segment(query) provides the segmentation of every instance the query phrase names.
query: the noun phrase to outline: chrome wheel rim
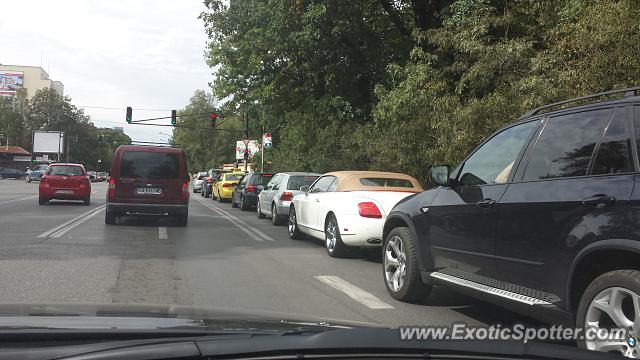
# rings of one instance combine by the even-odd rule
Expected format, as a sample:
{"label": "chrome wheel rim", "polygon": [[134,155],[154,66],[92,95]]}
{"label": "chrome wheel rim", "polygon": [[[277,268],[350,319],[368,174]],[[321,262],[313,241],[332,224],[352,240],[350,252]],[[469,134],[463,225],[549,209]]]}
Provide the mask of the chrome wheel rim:
{"label": "chrome wheel rim", "polygon": [[289,216],[289,220],[288,229],[289,235],[293,235],[295,233],[296,221],[296,216],[295,211],[291,211]]}
{"label": "chrome wheel rim", "polygon": [[406,272],[406,256],[404,243],[399,236],[393,236],[386,242],[384,253],[384,262],[385,280],[389,288],[394,292],[399,292],[405,282]]}
{"label": "chrome wheel rim", "polygon": [[328,221],[325,232],[326,246],[329,251],[329,252],[333,252],[335,249],[337,238],[337,224],[334,222],[336,221],[332,219]]}
{"label": "chrome wheel rim", "polygon": [[620,287],[611,287],[602,291],[594,297],[587,311],[585,321],[585,330],[589,329],[593,329],[594,333],[605,332],[609,332],[613,329],[626,329],[626,336],[622,339],[586,339],[585,344],[587,349],[596,351],[617,353],[630,358],[640,358],[640,350],[637,344],[640,326],[640,296],[634,292],[628,289]]}

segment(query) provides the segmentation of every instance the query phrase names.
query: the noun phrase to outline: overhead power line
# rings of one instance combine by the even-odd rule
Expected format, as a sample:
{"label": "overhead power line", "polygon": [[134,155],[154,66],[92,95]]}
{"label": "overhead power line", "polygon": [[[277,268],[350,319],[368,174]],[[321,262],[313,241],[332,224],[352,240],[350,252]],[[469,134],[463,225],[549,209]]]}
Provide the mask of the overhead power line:
{"label": "overhead power line", "polygon": [[[126,111],[126,108],[113,107],[97,106],[76,105],[76,107],[81,108],[96,109],[115,110],[119,110]],[[153,109],[139,108],[135,108],[132,110],[145,111],[150,111],[165,112],[169,112],[173,109]]]}

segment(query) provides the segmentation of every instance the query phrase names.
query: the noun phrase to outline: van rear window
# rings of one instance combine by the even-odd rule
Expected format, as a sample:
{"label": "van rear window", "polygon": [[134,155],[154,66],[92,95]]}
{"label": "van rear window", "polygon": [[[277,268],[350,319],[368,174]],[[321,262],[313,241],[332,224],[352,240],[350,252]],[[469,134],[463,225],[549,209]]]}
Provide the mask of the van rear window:
{"label": "van rear window", "polygon": [[146,152],[140,151],[124,151],[120,168],[120,177],[131,178],[169,179],[175,179],[179,178],[179,167],[178,154],[174,153]]}

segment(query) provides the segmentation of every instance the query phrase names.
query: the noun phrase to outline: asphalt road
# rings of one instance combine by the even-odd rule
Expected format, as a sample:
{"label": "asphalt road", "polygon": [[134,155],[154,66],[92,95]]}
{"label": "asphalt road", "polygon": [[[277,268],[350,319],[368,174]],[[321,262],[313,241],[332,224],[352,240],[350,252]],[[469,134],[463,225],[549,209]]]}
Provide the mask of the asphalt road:
{"label": "asphalt road", "polygon": [[531,322],[525,318],[490,304],[458,294],[447,289],[436,287],[429,298],[417,305],[396,301],[387,294],[382,278],[381,259],[375,254],[361,254],[348,259],[334,259],[327,255],[322,243],[314,240],[289,240],[285,226],[273,226],[268,219],[258,220],[254,211],[244,212],[192,193],[188,227],[173,227],[163,219],[155,217],[121,219],[117,225],[106,226],[104,222],[105,183],[93,184],[91,205],[87,207],[80,203],[60,202],[40,207],[37,200],[38,184],[6,179],[0,182],[0,302],[146,303],[209,306],[279,312],[331,319],[359,321],[389,325],[449,325],[454,322],[465,322],[469,324]]}

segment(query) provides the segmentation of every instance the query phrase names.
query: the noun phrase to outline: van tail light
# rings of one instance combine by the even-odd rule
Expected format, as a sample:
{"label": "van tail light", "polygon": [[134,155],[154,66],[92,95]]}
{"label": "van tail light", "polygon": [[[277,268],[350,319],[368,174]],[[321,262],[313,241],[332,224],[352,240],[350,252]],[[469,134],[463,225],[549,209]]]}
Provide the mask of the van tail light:
{"label": "van tail light", "polygon": [[234,187],[235,184],[231,183],[224,183],[223,182],[222,187]]}
{"label": "van tail light", "polygon": [[361,217],[370,218],[382,218],[382,215],[379,209],[375,203],[371,202],[361,202],[359,203],[358,204],[358,210],[359,214]]}
{"label": "van tail light", "polygon": [[189,181],[187,181],[182,184],[182,189],[181,196],[183,200],[188,198],[189,194]]}
{"label": "van tail light", "polygon": [[292,192],[283,192],[280,197],[280,200],[283,201],[291,201],[293,197],[293,196]]}
{"label": "van tail light", "polygon": [[109,180],[108,189],[108,197],[112,197],[115,196],[116,184],[116,182],[114,178],[112,178]]}
{"label": "van tail light", "polygon": [[255,185],[251,184],[247,186],[246,189],[247,192],[255,192]]}

